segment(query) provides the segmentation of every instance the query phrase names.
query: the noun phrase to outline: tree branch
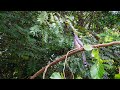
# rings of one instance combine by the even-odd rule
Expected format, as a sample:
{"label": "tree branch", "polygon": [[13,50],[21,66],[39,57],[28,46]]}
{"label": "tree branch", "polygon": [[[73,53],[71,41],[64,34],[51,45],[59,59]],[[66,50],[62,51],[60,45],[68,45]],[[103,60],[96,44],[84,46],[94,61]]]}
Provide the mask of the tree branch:
{"label": "tree branch", "polygon": [[[114,42],[103,44],[91,45],[93,48],[97,48],[110,46],[118,44],[120,44],[120,41],[114,41]],[[66,56],[66,55],[61,56],[63,57],[57,59],[50,63],[49,62],[49,66],[55,65],[56,64],[61,61],[65,60]],[[68,57],[81,51],[82,51],[86,50],[82,47],[81,48],[73,50],[71,50],[71,51],[67,56]],[[32,76],[31,75],[30,79],[33,79],[39,75],[43,72],[44,72],[44,71],[46,67],[47,66],[44,67],[38,71]]]}

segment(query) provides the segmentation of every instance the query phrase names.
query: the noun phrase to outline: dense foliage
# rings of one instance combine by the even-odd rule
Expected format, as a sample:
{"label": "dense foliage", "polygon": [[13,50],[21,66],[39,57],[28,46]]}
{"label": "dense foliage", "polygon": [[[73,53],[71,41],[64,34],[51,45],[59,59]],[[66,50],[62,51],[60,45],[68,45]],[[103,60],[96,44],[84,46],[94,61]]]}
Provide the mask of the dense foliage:
{"label": "dense foliage", "polygon": [[[114,41],[120,41],[120,12],[106,11],[0,11],[0,48],[0,79],[27,79],[41,68],[43,67],[57,58],[58,58],[65,54],[70,50],[74,48],[73,39],[72,29],[70,27],[66,22],[67,21],[72,24],[73,27],[77,30],[78,36],[82,38],[82,42],[86,45],[86,50],[85,52],[87,60],[90,65],[89,69],[84,68],[84,66],[82,62],[81,53],[79,53],[68,58],[68,64],[71,71],[74,75],[75,80],[76,79],[86,79],[84,78],[93,79],[103,79],[120,78],[120,76],[118,70],[120,63],[120,45],[116,45],[103,48],[101,48],[93,50],[88,50],[90,49],[89,45],[95,44],[106,43]],[[46,78],[65,78],[63,77],[63,73],[62,71],[64,66],[64,62],[60,62],[60,63],[55,65],[55,66],[49,68],[46,74]],[[36,78],[42,78],[42,74],[40,76]]]}

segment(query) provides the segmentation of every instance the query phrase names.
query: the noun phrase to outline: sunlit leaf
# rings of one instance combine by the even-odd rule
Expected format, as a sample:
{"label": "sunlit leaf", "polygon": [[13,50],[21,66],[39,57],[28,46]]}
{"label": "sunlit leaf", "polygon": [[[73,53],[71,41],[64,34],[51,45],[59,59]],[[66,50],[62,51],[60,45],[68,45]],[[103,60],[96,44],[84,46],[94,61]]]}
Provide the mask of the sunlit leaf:
{"label": "sunlit leaf", "polygon": [[115,74],[115,79],[120,79],[120,74]]}
{"label": "sunlit leaf", "polygon": [[54,20],[55,22],[54,17],[52,13],[50,13],[51,18],[50,19],[51,22],[54,22]]}
{"label": "sunlit leaf", "polygon": [[91,77],[94,79],[102,79],[104,73],[105,73],[103,64],[97,62],[91,67],[90,71]]}
{"label": "sunlit leaf", "polygon": [[92,55],[95,59],[100,60],[99,51],[98,49],[93,49],[91,55],[92,53]]}
{"label": "sunlit leaf", "polygon": [[105,38],[105,42],[109,42],[113,41],[113,38],[109,36],[106,36]]}
{"label": "sunlit leaf", "polygon": [[48,15],[46,11],[44,11],[38,16],[37,21],[41,22],[40,23],[40,24],[44,23],[48,18]]}
{"label": "sunlit leaf", "polygon": [[69,18],[71,21],[74,20],[74,16],[69,16]]}
{"label": "sunlit leaf", "polygon": [[63,79],[59,72],[55,72],[49,77],[52,79]]}
{"label": "sunlit leaf", "polygon": [[74,79],[81,79],[83,78],[79,75],[76,75],[78,76]]}
{"label": "sunlit leaf", "polygon": [[93,49],[91,45],[84,45],[84,49],[87,51],[89,51]]}
{"label": "sunlit leaf", "polygon": [[100,79],[99,75],[98,74],[97,64],[95,64],[91,67],[90,71],[91,77],[94,79]]}

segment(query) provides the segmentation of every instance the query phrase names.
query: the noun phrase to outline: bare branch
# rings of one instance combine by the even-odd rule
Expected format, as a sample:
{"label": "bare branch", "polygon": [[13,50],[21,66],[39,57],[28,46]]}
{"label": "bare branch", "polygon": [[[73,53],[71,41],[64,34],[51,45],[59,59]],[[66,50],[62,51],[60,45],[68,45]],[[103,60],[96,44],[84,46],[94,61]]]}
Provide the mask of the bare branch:
{"label": "bare branch", "polygon": [[[106,43],[106,44],[97,44],[97,45],[91,45],[93,48],[107,47],[107,46],[112,46],[112,45],[120,44],[120,41],[115,41],[110,43]],[[55,60],[49,64],[49,67],[56,64],[59,62],[65,60],[66,57],[66,55],[63,55],[62,57]],[[85,49],[82,47],[78,49],[73,50],[71,52],[69,52],[69,54],[67,55],[68,58],[69,56],[73,55],[81,51],[84,51]],[[42,73],[41,73],[44,72],[45,69],[46,67],[46,66],[42,68],[43,68],[36,72],[34,75],[30,77],[30,79],[33,79]],[[47,65],[48,66],[48,65]]]}

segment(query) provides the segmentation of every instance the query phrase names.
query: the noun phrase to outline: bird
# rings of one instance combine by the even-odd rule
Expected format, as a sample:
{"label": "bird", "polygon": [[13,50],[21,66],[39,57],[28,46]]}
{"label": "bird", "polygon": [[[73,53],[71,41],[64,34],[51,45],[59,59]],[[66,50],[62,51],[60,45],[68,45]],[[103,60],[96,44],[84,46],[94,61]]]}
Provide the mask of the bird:
{"label": "bird", "polygon": [[[79,48],[83,47],[83,43],[82,42],[74,32],[74,48]],[[86,60],[85,52],[83,51],[82,50],[82,53],[83,63],[86,68],[88,65],[87,61]]]}

